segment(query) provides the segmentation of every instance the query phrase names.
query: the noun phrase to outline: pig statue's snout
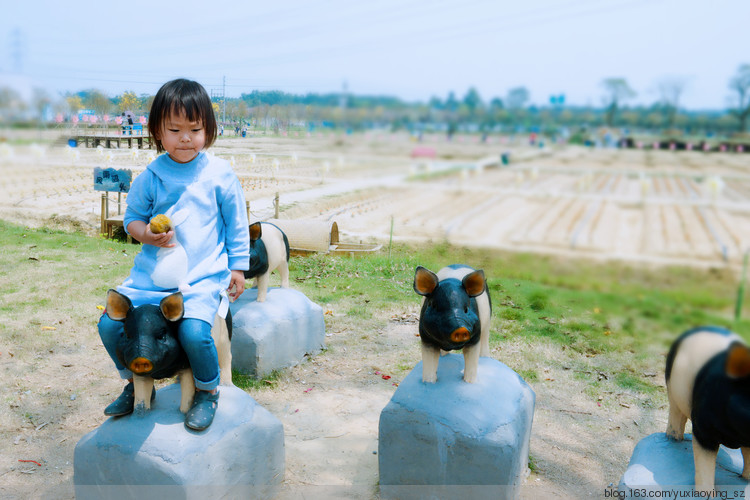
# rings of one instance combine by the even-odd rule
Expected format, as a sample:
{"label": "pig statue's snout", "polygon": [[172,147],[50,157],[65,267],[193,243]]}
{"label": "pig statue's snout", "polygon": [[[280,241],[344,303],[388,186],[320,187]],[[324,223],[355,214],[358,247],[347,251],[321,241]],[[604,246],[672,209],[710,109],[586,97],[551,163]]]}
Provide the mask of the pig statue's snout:
{"label": "pig statue's snout", "polygon": [[459,344],[466,342],[470,339],[471,335],[468,329],[464,327],[460,327],[453,331],[450,336],[452,342]]}
{"label": "pig statue's snout", "polygon": [[132,372],[139,375],[149,374],[154,368],[152,361],[142,357],[138,357],[131,362],[129,367]]}

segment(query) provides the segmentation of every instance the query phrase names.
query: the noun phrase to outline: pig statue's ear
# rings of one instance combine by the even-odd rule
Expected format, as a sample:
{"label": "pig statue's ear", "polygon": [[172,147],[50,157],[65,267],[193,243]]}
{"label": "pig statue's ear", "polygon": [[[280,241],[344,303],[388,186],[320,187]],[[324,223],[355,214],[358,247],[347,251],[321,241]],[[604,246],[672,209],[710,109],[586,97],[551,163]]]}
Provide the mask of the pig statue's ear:
{"label": "pig statue's ear", "polygon": [[413,287],[416,293],[423,296],[431,294],[438,285],[439,281],[437,275],[431,271],[421,266],[417,266],[415,272]]}
{"label": "pig statue's ear", "polygon": [[467,293],[471,297],[475,297],[484,292],[486,285],[485,278],[483,270],[477,270],[465,276],[462,280],[463,286]]}
{"label": "pig statue's ear", "polygon": [[259,222],[255,222],[249,226],[250,239],[251,241],[255,241],[261,238],[262,234],[261,223]]}
{"label": "pig statue's ear", "polygon": [[107,292],[107,305],[105,310],[110,319],[117,321],[124,321],[129,312],[133,309],[133,303],[125,296],[117,291],[110,288]]}
{"label": "pig statue's ear", "polygon": [[745,345],[736,341],[730,346],[725,367],[725,371],[728,376],[734,378],[741,378],[750,375],[750,349]]}
{"label": "pig statue's ear", "polygon": [[176,292],[162,299],[159,306],[164,317],[169,321],[175,322],[181,320],[184,314],[184,309],[183,296],[181,292]]}

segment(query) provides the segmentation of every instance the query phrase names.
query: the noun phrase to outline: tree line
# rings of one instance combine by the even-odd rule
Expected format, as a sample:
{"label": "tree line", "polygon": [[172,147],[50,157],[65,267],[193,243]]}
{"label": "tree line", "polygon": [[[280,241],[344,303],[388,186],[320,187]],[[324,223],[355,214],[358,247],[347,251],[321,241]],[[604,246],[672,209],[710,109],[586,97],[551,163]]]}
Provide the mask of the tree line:
{"label": "tree line", "polygon": [[[607,78],[601,82],[603,96],[601,106],[573,106],[565,104],[563,96],[552,96],[548,105],[529,104],[531,92],[521,85],[510,89],[505,96],[484,100],[473,86],[462,97],[451,92],[443,98],[433,97],[426,102],[408,102],[393,96],[370,96],[345,93],[295,94],[275,90],[267,91],[252,90],[235,98],[214,98],[214,108],[220,123],[229,128],[254,128],[274,132],[322,128],[357,130],[374,128],[407,129],[415,132],[440,131],[450,135],[458,131],[488,134],[495,132],[534,131],[553,134],[563,128],[571,129],[613,127],[670,134],[729,135],[746,132],[750,115],[750,64],[742,64],[728,81],[728,108],[720,110],[686,110],[680,100],[688,83],[687,79],[671,78],[662,80],[658,86],[659,98],[651,105],[631,106],[627,103],[637,95],[625,78]],[[92,110],[96,115],[113,117],[127,111],[145,115],[150,107],[153,96],[128,91],[112,98],[95,89],[66,94],[55,100],[42,90],[36,88],[31,103],[23,102],[11,88],[0,88],[0,122],[13,123],[29,122],[37,124],[54,116],[59,122],[61,115],[65,121],[82,109]]]}

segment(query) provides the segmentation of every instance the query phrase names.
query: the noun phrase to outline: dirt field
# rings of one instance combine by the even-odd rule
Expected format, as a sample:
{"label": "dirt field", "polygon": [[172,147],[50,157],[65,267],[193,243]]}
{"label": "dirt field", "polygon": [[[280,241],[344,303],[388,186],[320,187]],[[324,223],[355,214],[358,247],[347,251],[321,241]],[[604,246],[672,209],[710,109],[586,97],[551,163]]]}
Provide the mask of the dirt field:
{"label": "dirt field", "polygon": [[[517,141],[494,139],[485,144],[459,137],[450,142],[436,136],[419,145],[406,135],[371,133],[363,136],[326,136],[274,138],[221,139],[211,152],[232,161],[250,202],[251,219],[266,219],[273,214],[273,197],[279,192],[282,218],[311,218],[337,221],[343,240],[387,242],[393,220],[393,239],[425,242],[447,240],[452,243],[657,264],[678,263],[738,268],[750,233],[750,155],[597,150],[569,147],[535,148]],[[386,329],[365,333],[330,320],[327,329],[328,352],[285,372],[271,390],[252,391],[251,395],[284,423],[286,454],[285,494],[290,498],[313,497],[369,498],[377,496],[377,427],[379,414],[395,390],[394,382],[381,377],[400,363],[415,365],[419,360],[416,307],[394,311]],[[72,498],[73,450],[79,438],[103,422],[102,408],[121,390],[93,328],[88,334],[61,330],[61,348],[30,358],[15,354],[7,339],[0,339],[0,367],[4,378],[15,381],[0,410],[0,494],[12,498]],[[607,406],[580,393],[573,370],[547,368],[539,361],[543,379],[532,385],[537,397],[530,451],[535,467],[523,486],[523,498],[602,498],[606,487],[619,481],[636,441],[648,434],[665,430],[667,409],[635,400],[627,393],[602,394]],[[92,190],[94,166],[111,166],[140,172],[150,160],[149,151],[74,149],[0,144],[0,219],[31,225],[55,225],[99,233],[101,193]],[[512,343],[492,355],[512,367],[515,354],[532,351],[539,359],[564,360],[566,355],[553,345]],[[409,156],[416,146],[435,149],[436,157],[415,159]],[[500,153],[510,152],[510,165],[498,165]],[[111,194],[110,211],[116,212],[116,197]]]}

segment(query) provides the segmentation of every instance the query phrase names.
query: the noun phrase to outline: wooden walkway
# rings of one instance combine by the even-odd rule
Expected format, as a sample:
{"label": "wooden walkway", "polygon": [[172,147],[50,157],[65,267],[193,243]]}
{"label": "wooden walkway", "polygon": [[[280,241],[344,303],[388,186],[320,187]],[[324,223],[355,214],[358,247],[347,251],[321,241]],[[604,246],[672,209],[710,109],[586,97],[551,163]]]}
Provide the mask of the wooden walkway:
{"label": "wooden walkway", "polygon": [[146,148],[152,149],[151,139],[149,135],[134,131],[134,135],[123,135],[112,133],[80,133],[70,138],[76,140],[77,144],[95,148],[101,145],[107,148],[122,148],[126,143],[128,148],[132,148],[135,143],[140,150]]}

